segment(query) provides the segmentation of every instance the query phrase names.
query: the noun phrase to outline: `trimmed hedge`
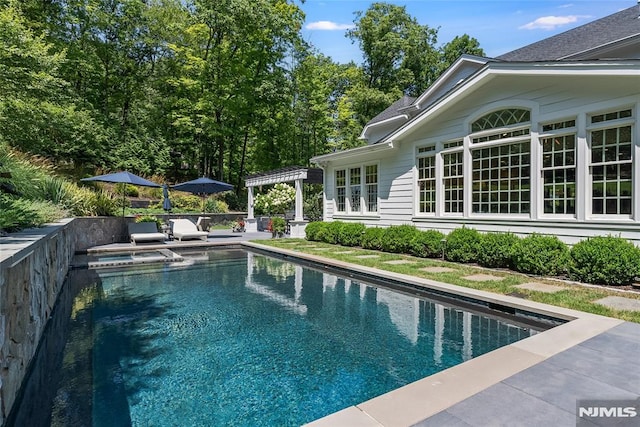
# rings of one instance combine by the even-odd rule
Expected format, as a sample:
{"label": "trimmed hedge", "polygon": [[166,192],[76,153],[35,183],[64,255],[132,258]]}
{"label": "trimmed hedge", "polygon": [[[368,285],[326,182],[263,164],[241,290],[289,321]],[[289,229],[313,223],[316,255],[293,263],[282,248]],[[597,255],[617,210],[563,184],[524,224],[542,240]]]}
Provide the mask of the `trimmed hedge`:
{"label": "trimmed hedge", "polygon": [[[481,265],[494,268],[508,268],[528,274],[553,276],[568,273],[572,279],[584,282],[611,285],[629,284],[640,275],[640,249],[621,237],[594,237],[578,243],[571,250],[555,236],[534,234],[522,239],[511,233],[499,232],[482,234],[474,229],[463,227],[452,231],[446,237],[445,256],[448,261],[467,263],[477,262]],[[404,253],[425,258],[437,258],[442,256],[444,235],[436,230],[421,231],[412,225],[391,226],[387,228],[367,227],[361,223],[334,221],[309,223],[306,228],[306,240],[351,246],[358,246],[367,249],[396,253]]]}
{"label": "trimmed hedge", "polygon": [[575,280],[595,284],[618,285],[629,284],[633,282],[634,278],[640,275],[640,249],[625,239],[618,237],[608,236],[591,238],[582,241],[573,246],[570,252],[572,263],[570,270],[570,277]]}
{"label": "trimmed hedge", "polygon": [[547,236],[534,233],[522,239],[514,246],[513,261],[513,265],[516,270],[521,272],[538,275],[549,275],[554,276],[564,273],[568,270],[567,266],[570,261],[569,251],[566,245],[555,236]]}
{"label": "trimmed hedge", "polygon": [[483,266],[494,268],[511,268],[513,255],[515,246],[520,240],[517,236],[511,233],[499,232],[482,234],[481,248],[478,254],[478,263]]}
{"label": "trimmed hedge", "polygon": [[424,231],[416,230],[409,244],[410,253],[415,256],[426,258],[433,258],[440,257],[442,253],[444,234],[435,230],[430,230]]}
{"label": "trimmed hedge", "polygon": [[363,223],[344,223],[338,231],[337,238],[338,243],[344,246],[361,246],[363,234],[364,234],[366,227]]}
{"label": "trimmed hedge", "polygon": [[416,227],[411,225],[400,225],[398,226],[391,226],[385,229],[383,234],[381,243],[382,245],[382,250],[386,252],[397,253],[410,253],[411,244],[410,243],[417,231]]}
{"label": "trimmed hedge", "polygon": [[471,263],[476,262],[478,258],[478,254],[481,248],[482,236],[477,230],[469,228],[463,227],[454,230],[449,233],[446,238],[446,242],[445,255],[446,259],[454,262]]}
{"label": "trimmed hedge", "polygon": [[378,250],[382,250],[382,241],[385,230],[386,229],[375,227],[366,228],[366,229],[362,237],[362,247],[366,249]]}

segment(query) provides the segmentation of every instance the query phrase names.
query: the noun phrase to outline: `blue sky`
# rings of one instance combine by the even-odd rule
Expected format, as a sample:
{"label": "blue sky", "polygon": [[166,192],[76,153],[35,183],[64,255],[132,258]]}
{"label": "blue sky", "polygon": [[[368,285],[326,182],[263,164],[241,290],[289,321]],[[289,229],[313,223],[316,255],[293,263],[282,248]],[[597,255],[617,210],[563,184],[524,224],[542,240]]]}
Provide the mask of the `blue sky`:
{"label": "blue sky", "polygon": [[[438,29],[438,45],[444,44],[457,35],[468,34],[479,41],[487,56],[494,57],[526,45],[633,6],[637,4],[636,0],[580,0],[576,1],[558,0],[420,0],[395,1],[387,0],[386,2],[406,7],[407,12],[421,24]],[[346,63],[352,60],[359,64],[362,60],[359,47],[345,37],[345,30],[353,26],[356,11],[366,11],[373,2],[362,0],[307,0],[301,7],[307,16],[303,30],[303,37],[322,53],[341,63]]]}

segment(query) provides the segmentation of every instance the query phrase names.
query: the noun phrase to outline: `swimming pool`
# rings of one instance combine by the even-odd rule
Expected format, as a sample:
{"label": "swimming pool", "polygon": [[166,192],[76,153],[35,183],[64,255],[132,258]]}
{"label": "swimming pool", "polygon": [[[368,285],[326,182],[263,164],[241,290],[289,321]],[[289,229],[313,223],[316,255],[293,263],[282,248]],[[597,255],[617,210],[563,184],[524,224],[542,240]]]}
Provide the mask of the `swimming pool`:
{"label": "swimming pool", "polygon": [[49,411],[51,425],[299,425],[379,395],[492,350],[535,334],[537,330],[492,316],[481,316],[441,301],[425,299],[247,251],[221,249],[184,256],[184,262],[131,267],[126,269],[96,269],[77,272],[87,283],[70,285],[81,290],[70,301],[64,344],[59,346],[58,369],[61,376],[50,380],[52,404],[39,405],[40,411]]}

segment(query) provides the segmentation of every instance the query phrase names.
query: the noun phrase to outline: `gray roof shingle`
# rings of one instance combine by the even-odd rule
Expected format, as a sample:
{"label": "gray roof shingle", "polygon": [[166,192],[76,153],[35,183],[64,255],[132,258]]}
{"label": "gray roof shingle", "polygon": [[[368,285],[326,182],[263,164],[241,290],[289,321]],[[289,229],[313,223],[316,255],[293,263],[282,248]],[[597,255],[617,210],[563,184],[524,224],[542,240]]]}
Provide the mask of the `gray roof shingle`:
{"label": "gray roof shingle", "polygon": [[634,6],[616,13],[537,42],[499,56],[497,59],[508,61],[520,61],[524,62],[539,61],[550,61],[561,60],[583,52],[634,36],[640,37],[640,10],[639,6]]}
{"label": "gray roof shingle", "polygon": [[387,108],[377,115],[370,120],[367,124],[368,125],[374,124],[402,114],[398,111],[401,109],[409,106],[414,102],[416,98],[405,95],[403,97],[396,101]]}

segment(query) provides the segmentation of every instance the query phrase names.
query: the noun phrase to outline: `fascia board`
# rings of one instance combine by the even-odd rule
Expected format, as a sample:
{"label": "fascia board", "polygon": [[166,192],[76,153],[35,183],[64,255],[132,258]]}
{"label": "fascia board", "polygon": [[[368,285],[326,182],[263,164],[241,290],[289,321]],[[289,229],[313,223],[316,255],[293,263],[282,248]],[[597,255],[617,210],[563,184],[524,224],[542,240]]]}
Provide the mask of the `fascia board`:
{"label": "fascia board", "polygon": [[601,61],[594,63],[559,63],[555,62],[545,63],[510,63],[504,62],[488,64],[468,80],[456,87],[450,92],[435,102],[416,116],[409,122],[387,136],[381,143],[393,140],[397,140],[410,130],[429,118],[441,109],[449,105],[475,88],[485,84],[500,75],[520,75],[524,76],[541,75],[568,75],[587,76],[618,75],[622,76],[631,75],[640,76],[640,59],[621,62]]}
{"label": "fascia board", "polygon": [[332,161],[340,159],[340,160],[371,153],[388,150],[394,148],[394,143],[390,141],[383,143],[378,143],[371,145],[364,146],[342,151],[313,157],[309,161],[321,166],[324,166]]}
{"label": "fascia board", "polygon": [[408,120],[409,116],[405,114],[401,114],[403,115],[398,115],[372,124],[366,125],[361,134],[359,138],[360,139],[366,139],[366,136],[368,132],[371,128],[377,127],[382,125],[386,125],[395,121],[404,120]]}

